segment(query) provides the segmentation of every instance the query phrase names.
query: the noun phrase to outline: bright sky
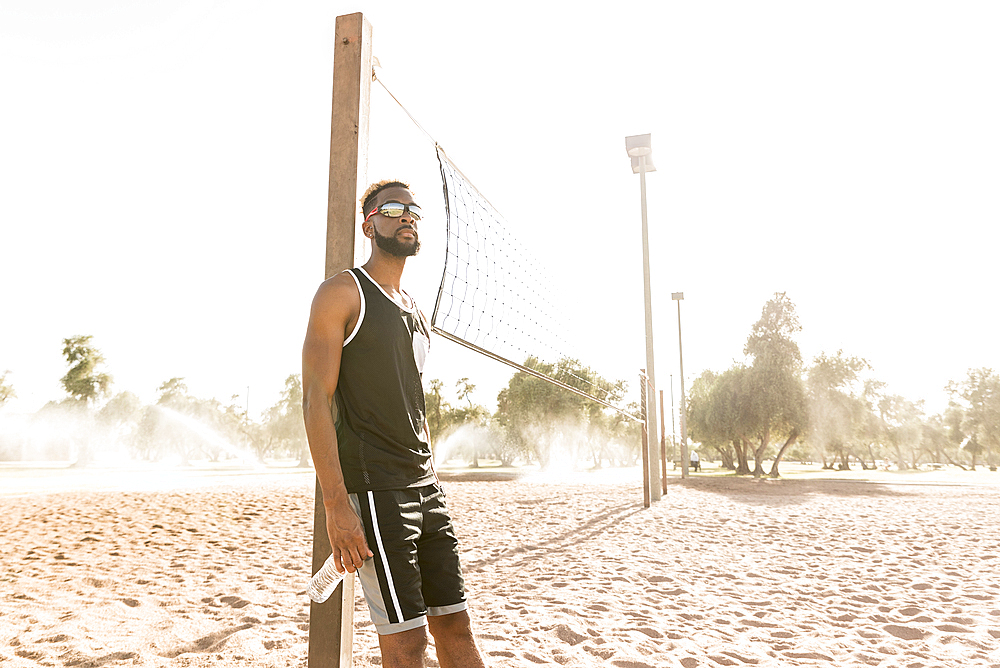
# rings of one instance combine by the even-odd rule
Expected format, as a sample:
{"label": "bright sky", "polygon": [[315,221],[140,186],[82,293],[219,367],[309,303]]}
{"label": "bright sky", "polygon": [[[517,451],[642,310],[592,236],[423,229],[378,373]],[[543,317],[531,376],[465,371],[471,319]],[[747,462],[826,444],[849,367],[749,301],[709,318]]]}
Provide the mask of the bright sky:
{"label": "bright sky", "polygon": [[[652,132],[656,172],[648,176],[657,380],[677,379],[677,319],[670,292],[681,291],[687,385],[705,368],[722,370],[741,357],[749,329],[774,291],[786,291],[799,310],[805,358],[839,349],[868,359],[890,390],[942,410],[945,383],[981,366],[1000,368],[996,305],[1000,164],[1000,5],[993,2],[620,2],[600,11],[566,11],[561,3],[271,1],[0,0],[0,360],[20,397],[4,410],[24,413],[61,396],[62,338],[92,333],[116,385],[152,402],[159,383],[183,376],[195,394],[249,403],[254,415],[275,401],[287,374],[297,372],[309,303],[323,273],[334,21],[337,15],[363,10],[373,26],[380,77],[506,218],[567,296],[585,362],[614,377],[632,378],[644,364],[639,189],[624,148],[624,136]],[[434,305],[444,239],[441,188],[432,146],[376,84],[373,89],[369,178],[407,178],[429,214],[420,229],[425,248],[403,278],[426,312]],[[480,386],[477,400],[492,407],[509,371],[444,341],[436,341],[427,372],[449,384],[466,375]]]}

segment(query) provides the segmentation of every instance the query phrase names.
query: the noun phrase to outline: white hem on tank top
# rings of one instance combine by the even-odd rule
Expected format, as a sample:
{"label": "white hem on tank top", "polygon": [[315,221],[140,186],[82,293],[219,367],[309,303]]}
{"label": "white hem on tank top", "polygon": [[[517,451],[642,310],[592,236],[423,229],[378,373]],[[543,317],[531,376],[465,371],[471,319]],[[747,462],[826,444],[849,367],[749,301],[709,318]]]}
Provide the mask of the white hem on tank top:
{"label": "white hem on tank top", "polygon": [[346,271],[353,279],[358,289],[360,297],[360,310],[357,322],[352,332],[344,341],[343,346],[344,348],[356,336],[363,322],[366,310],[366,300],[358,278],[353,271],[347,270]]}

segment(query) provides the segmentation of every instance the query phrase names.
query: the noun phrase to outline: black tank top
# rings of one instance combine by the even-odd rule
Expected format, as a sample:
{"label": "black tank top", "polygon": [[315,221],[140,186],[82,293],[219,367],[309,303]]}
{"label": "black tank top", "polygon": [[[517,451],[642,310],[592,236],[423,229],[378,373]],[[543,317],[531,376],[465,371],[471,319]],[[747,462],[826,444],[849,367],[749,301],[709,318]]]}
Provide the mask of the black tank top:
{"label": "black tank top", "polygon": [[407,310],[394,301],[360,268],[349,270],[360,290],[361,309],[357,325],[344,342],[338,385],[335,395],[338,411],[336,423],[340,462],[348,492],[357,493],[372,490],[402,489],[430,484],[435,480],[425,429],[425,403],[421,380],[423,364],[429,345],[428,328],[411,298],[412,310]]}

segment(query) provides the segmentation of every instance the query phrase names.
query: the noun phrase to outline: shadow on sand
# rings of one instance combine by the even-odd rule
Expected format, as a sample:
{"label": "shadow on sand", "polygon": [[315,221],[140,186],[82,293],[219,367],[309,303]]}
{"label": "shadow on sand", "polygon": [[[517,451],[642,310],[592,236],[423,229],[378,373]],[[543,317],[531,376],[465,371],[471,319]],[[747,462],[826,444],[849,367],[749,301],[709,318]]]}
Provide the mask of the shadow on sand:
{"label": "shadow on sand", "polygon": [[727,496],[737,502],[752,505],[785,506],[802,503],[817,495],[848,497],[904,497],[908,495],[905,485],[855,480],[810,479],[806,480],[740,477],[730,476],[693,476],[685,480],[674,480],[670,484]]}

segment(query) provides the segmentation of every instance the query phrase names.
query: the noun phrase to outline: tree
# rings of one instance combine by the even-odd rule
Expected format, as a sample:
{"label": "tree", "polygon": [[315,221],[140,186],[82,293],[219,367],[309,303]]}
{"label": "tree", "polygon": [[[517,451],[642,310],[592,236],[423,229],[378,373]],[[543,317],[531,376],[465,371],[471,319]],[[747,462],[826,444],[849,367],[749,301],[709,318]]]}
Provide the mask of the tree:
{"label": "tree", "polygon": [[[476,386],[466,376],[456,381],[457,397],[459,401],[466,400],[468,403],[468,408],[466,414],[462,416],[461,422],[465,423],[471,418],[475,419],[474,408],[470,395],[474,391]],[[476,439],[473,439],[471,445],[471,468],[479,468],[478,453],[478,449]]]}
{"label": "tree", "polygon": [[69,396],[69,401],[77,405],[79,425],[70,436],[70,440],[77,444],[77,455],[74,466],[86,466],[92,458],[90,434],[93,418],[90,408],[92,403],[108,394],[113,380],[109,374],[98,371],[98,367],[105,361],[99,351],[91,342],[93,337],[81,335],[63,339],[63,353],[70,368],[60,382]]}
{"label": "tree", "polygon": [[965,411],[955,400],[950,400],[948,406],[940,419],[947,445],[943,451],[944,457],[950,464],[957,466],[963,470],[966,470],[965,466],[960,462],[963,445],[967,442],[967,437],[963,430],[963,424],[965,420]]}
{"label": "tree", "polygon": [[165,452],[174,452],[185,464],[199,452],[213,461],[231,457],[248,458],[259,457],[262,440],[259,427],[250,423],[244,410],[234,403],[224,406],[216,399],[200,399],[189,394],[184,378],[172,378],[158,386],[159,395],[156,405],[145,409],[137,436],[137,445],[146,458],[157,458]]}
{"label": "tree", "polygon": [[300,467],[308,467],[310,462],[310,454],[306,437],[302,406],[303,393],[300,374],[291,374],[286,378],[284,388],[277,403],[269,408],[265,415],[264,429],[270,447],[277,447],[298,457]]}
{"label": "tree", "polygon": [[464,377],[456,381],[456,387],[458,400],[467,400],[471,407],[472,404],[470,397],[471,393],[475,390],[476,385],[470,382],[469,378]]}
{"label": "tree", "polygon": [[[459,401],[466,401],[467,406],[452,408],[449,412],[448,419],[451,425],[457,426],[469,424],[483,426],[489,417],[489,412],[485,407],[473,403],[471,397],[476,387],[466,376],[456,381],[456,394]],[[475,435],[467,443],[471,461],[470,466],[478,469],[480,453],[479,443],[481,439]]]}
{"label": "tree", "polygon": [[943,463],[951,458],[949,453],[950,443],[948,432],[943,415],[932,415],[921,423],[921,439],[922,449],[929,457],[932,463]]}
{"label": "tree", "polygon": [[764,475],[763,460],[774,444],[778,446],[769,475],[779,478],[779,465],[784,455],[799,439],[807,425],[805,392],[801,376],[801,353],[792,336],[801,330],[794,306],[785,293],[776,293],[762,308],[761,318],[753,325],[744,350],[750,365],[737,364],[721,374],[708,372],[695,382],[687,408],[687,419],[693,436],[719,453],[725,465],[734,469],[737,474]]}
{"label": "tree", "polygon": [[760,318],[753,326],[744,351],[752,361],[743,379],[750,410],[741,411],[741,438],[752,443],[754,458],[754,476],[763,475],[762,461],[774,438],[781,442],[770,472],[771,477],[779,477],[778,467],[785,452],[799,437],[806,424],[807,416],[804,390],[801,378],[801,353],[792,336],[801,330],[794,305],[785,293],[777,293],[765,304]]}
{"label": "tree", "polygon": [[[456,381],[456,392],[458,401],[467,401],[467,406],[450,409],[449,421],[454,425],[472,424],[481,426],[485,424],[489,417],[489,413],[486,407],[472,403],[471,395],[476,387],[466,376]],[[471,438],[469,442],[471,455],[471,468],[478,468],[480,455],[479,438]]]}
{"label": "tree", "polygon": [[445,418],[451,407],[444,399],[442,393],[445,384],[439,379],[434,379],[429,382],[428,388],[425,392],[425,414],[430,434],[432,450],[446,426]]}
{"label": "tree", "polygon": [[865,467],[863,459],[852,449],[858,439],[867,436],[874,438],[869,418],[871,414],[867,402],[879,385],[874,383],[864,383],[861,377],[863,371],[870,369],[868,362],[861,358],[845,356],[841,349],[833,357],[822,353],[815,358],[806,375],[806,383],[811,426],[810,437],[822,454],[825,468],[833,466],[826,464],[828,455],[839,462],[840,470],[850,469],[849,457],[854,454]]}
{"label": "tree", "polygon": [[971,456],[974,471],[978,455],[984,454],[988,457],[991,470],[995,470],[997,463],[996,458],[1000,450],[1000,376],[990,368],[968,369],[967,378],[960,383],[949,382],[946,388],[955,404],[963,409],[964,415],[961,428],[966,435],[964,448]]}
{"label": "tree", "polygon": [[62,385],[71,398],[89,404],[99,398],[107,395],[112,383],[112,377],[106,373],[97,372],[97,367],[103,364],[105,360],[97,348],[92,345],[92,335],[71,337],[63,340],[64,347],[62,352],[70,366],[69,372],[61,379]]}
{"label": "tree", "polygon": [[[891,447],[895,453],[899,470],[918,467],[921,450],[921,441],[923,434],[923,415],[922,402],[914,403],[898,395],[885,395],[877,402],[885,443]],[[909,462],[905,455],[909,454]]]}
{"label": "tree", "polygon": [[193,400],[188,393],[188,389],[183,378],[174,377],[161,384],[157,389],[159,394],[156,404],[143,409],[136,435],[132,442],[137,455],[145,460],[156,460],[168,453],[175,453],[185,465],[193,454],[188,447],[187,430],[162,409],[165,408],[183,414]]}
{"label": "tree", "polygon": [[142,405],[140,399],[134,394],[126,390],[113,396],[97,414],[98,422],[110,426],[116,426],[135,419],[137,413],[141,413]]}
{"label": "tree", "polygon": [[738,421],[733,413],[739,408],[726,393],[732,375],[738,371],[731,370],[720,374],[707,370],[693,382],[687,398],[688,421],[687,426],[689,437],[716,452],[722,461],[724,468],[742,473],[750,473],[744,450],[742,458],[736,443],[740,441],[736,425]]}
{"label": "tree", "polygon": [[624,412],[603,410],[604,421],[595,437],[599,443],[599,450],[595,452],[596,465],[600,465],[605,460],[612,466],[635,466],[641,460],[641,438],[642,424],[640,420],[627,417],[626,414],[636,416],[640,414],[640,406],[635,402],[630,402],[625,408]]}
{"label": "tree", "polygon": [[[505,431],[505,440],[525,452],[533,454],[543,468],[552,465],[557,450],[575,463],[583,453],[591,462],[624,458],[608,452],[612,443],[620,443],[609,435],[617,430],[628,431],[616,418],[607,414],[601,404],[555,385],[531,373],[520,371],[512,376],[507,387],[499,392],[496,419]],[[624,397],[625,381],[610,382],[572,358],[562,358],[556,363],[548,363],[529,356],[524,365],[542,375],[554,379],[611,403],[619,402]]]}
{"label": "tree", "polygon": [[735,474],[740,475],[748,475],[753,472],[749,465],[749,459],[753,450],[749,435],[755,427],[752,411],[754,407],[750,399],[750,385],[748,381],[748,369],[745,365],[734,364],[731,368],[719,376],[710,396],[709,418],[733,445],[736,461]]}
{"label": "tree", "polygon": [[189,393],[188,388],[182,377],[175,377],[163,382],[157,389],[159,395],[156,404],[170,407],[176,410],[182,410],[188,407],[193,400]]}
{"label": "tree", "polygon": [[17,396],[13,386],[7,382],[7,377],[10,373],[9,369],[0,375],[0,408],[8,401]]}
{"label": "tree", "polygon": [[[465,405],[452,406],[444,396],[444,383],[438,379],[430,380],[425,388],[425,415],[433,451],[437,459],[448,459],[457,454],[468,459],[473,467],[478,467],[480,458],[489,453],[499,459],[505,465],[510,463],[510,459],[504,457],[504,445],[499,433],[491,423],[489,411],[483,406],[473,402],[471,396],[477,386],[467,377],[458,380],[455,385],[458,401],[464,401]],[[446,445],[446,452],[441,449],[442,445]]]}
{"label": "tree", "polygon": [[97,414],[96,419],[97,423],[106,430],[113,441],[126,445],[131,449],[143,415],[143,408],[140,400],[134,393],[123,391],[113,396],[101,409]]}

